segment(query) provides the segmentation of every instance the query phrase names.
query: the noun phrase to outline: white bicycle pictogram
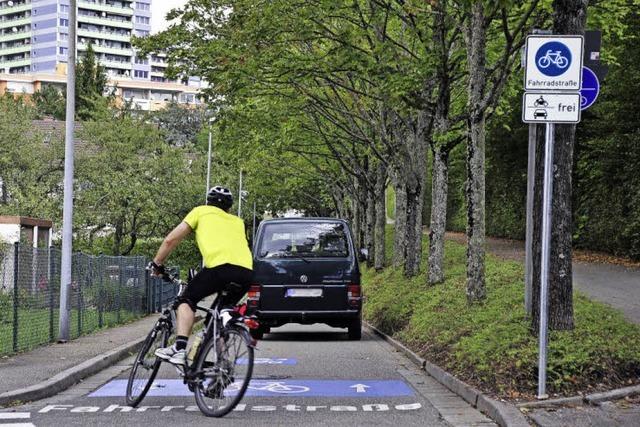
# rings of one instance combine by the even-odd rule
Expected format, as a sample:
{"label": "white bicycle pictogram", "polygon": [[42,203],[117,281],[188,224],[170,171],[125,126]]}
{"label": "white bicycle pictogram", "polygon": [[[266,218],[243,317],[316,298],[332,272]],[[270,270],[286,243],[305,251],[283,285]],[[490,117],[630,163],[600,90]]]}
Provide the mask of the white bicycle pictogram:
{"label": "white bicycle pictogram", "polygon": [[[310,388],[305,386],[287,384],[283,382],[259,382],[251,381],[248,387],[249,390],[262,391],[266,391],[274,393],[290,394],[299,393],[304,393],[310,390]],[[227,391],[236,391],[239,384],[234,383],[227,388]]]}
{"label": "white bicycle pictogram", "polygon": [[562,55],[560,50],[554,52],[551,50],[547,50],[546,54],[538,59],[538,66],[542,69],[546,69],[553,64],[557,66],[558,68],[562,69],[566,68],[569,64],[569,59]]}

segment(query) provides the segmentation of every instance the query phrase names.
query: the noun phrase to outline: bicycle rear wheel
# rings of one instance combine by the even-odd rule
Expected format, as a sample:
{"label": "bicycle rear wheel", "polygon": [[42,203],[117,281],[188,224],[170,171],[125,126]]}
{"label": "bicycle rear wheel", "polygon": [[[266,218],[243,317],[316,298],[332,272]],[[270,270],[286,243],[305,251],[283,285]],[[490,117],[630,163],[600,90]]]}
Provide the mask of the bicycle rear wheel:
{"label": "bicycle rear wheel", "polygon": [[[198,383],[195,389],[195,398],[198,406],[204,415],[212,417],[221,417],[232,411],[244,396],[252,376],[254,357],[254,350],[250,344],[252,340],[249,334],[245,329],[232,327],[224,330],[217,349],[213,339],[209,341],[201,353],[197,363],[196,372],[200,373]],[[217,362],[215,356],[216,350],[219,355]]]}
{"label": "bicycle rear wheel", "polygon": [[145,340],[136,357],[129,376],[126,392],[126,402],[129,406],[136,407],[146,395],[158,372],[161,360],[155,356],[155,350],[161,347],[165,347],[168,343],[170,332],[169,328],[164,324],[158,323],[153,328]]}

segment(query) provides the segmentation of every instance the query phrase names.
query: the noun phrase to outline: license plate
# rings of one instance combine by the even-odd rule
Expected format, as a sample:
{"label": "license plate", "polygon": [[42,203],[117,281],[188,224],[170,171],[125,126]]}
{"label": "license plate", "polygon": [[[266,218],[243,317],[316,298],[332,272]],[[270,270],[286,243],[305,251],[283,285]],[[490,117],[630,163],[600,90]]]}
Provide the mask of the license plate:
{"label": "license plate", "polygon": [[287,289],[286,294],[287,297],[322,297],[323,289],[311,288],[312,289],[304,288],[295,288],[291,289]]}

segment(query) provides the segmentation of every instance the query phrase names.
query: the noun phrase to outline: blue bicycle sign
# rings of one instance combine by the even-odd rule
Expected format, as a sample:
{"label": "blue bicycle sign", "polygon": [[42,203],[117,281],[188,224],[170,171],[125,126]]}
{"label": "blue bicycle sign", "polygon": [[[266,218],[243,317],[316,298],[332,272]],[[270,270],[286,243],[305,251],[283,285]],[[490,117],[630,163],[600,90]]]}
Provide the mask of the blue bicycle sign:
{"label": "blue bicycle sign", "polygon": [[561,75],[571,66],[572,56],[569,48],[563,43],[556,41],[552,41],[542,45],[537,51],[535,60],[538,70],[543,74],[547,76],[554,77]]}

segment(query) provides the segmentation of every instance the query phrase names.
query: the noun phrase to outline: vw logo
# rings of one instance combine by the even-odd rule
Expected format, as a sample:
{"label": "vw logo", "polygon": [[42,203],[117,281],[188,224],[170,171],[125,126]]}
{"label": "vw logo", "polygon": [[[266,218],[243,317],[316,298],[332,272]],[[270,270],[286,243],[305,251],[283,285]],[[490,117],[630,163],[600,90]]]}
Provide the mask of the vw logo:
{"label": "vw logo", "polygon": [[301,275],[300,278],[300,282],[303,283],[307,283],[308,281],[308,277],[305,275]]}

